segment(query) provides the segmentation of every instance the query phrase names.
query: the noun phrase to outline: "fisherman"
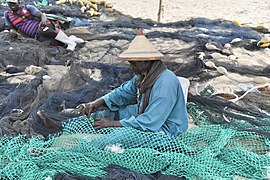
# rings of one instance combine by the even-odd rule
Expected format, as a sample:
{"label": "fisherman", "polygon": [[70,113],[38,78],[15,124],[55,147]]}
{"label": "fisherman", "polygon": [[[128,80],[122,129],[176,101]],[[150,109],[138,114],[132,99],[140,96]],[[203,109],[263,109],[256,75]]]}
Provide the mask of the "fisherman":
{"label": "fisherman", "polygon": [[13,37],[17,37],[21,33],[29,37],[34,38],[41,41],[45,39],[49,39],[51,41],[51,45],[58,45],[63,44],[67,45],[68,50],[74,51],[77,43],[83,43],[84,40],[75,36],[68,37],[62,30],[59,23],[57,21],[53,22],[48,20],[45,14],[38,10],[35,6],[29,5],[21,5],[19,0],[6,0],[10,10],[5,11],[4,15],[5,19],[6,30],[9,30]]}
{"label": "fisherman", "polygon": [[[93,126],[96,129],[111,127],[132,127],[144,131],[158,132],[159,133],[175,136],[182,133],[188,129],[188,117],[183,92],[177,77],[172,71],[168,70],[165,64],[161,60],[165,60],[165,56],[156,49],[143,34],[142,31],[138,31],[138,34],[129,46],[127,50],[120,54],[119,59],[124,61],[128,61],[132,70],[135,74],[133,78],[111,92],[96,100],[85,104],[80,104],[78,107],[82,115],[88,115],[95,119]],[[97,111],[102,105],[106,106],[109,109],[101,111]]]}

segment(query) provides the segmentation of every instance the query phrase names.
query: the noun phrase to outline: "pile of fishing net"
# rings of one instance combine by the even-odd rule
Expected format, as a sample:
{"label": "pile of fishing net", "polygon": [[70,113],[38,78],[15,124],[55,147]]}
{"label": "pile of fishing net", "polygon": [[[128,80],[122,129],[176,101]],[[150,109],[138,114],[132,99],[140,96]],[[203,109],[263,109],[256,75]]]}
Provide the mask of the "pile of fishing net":
{"label": "pile of fishing net", "polygon": [[[113,165],[146,174],[152,174],[160,171],[162,174],[173,175],[190,179],[239,179],[243,178],[252,179],[260,179],[269,178],[270,168],[270,158],[269,154],[270,148],[270,139],[254,132],[239,131],[229,126],[215,125],[202,125],[191,129],[187,132],[180,136],[172,137],[168,135],[141,131],[131,128],[108,128],[100,130],[95,130],[92,126],[92,121],[84,117],[77,117],[70,120],[63,124],[63,131],[57,135],[52,136],[47,139],[37,137],[29,139],[21,135],[13,138],[5,136],[1,138],[0,159],[0,175],[1,179],[53,179],[55,175],[60,173],[65,174],[79,175],[89,177],[103,177],[107,174],[104,169],[110,165]],[[263,119],[269,123],[270,119]],[[203,117],[203,110],[200,115]]]}

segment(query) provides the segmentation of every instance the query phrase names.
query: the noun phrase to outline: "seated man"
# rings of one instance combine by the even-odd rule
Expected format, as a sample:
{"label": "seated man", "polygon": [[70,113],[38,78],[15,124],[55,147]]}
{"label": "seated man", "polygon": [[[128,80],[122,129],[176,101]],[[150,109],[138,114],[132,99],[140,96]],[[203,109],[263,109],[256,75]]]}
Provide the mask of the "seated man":
{"label": "seated man", "polygon": [[[183,92],[177,77],[172,71],[168,70],[165,64],[160,59],[165,59],[164,55],[157,51],[144,35],[140,32],[131,43],[128,49],[119,56],[120,60],[128,61],[132,70],[136,75],[129,81],[124,83],[119,87],[102,97],[92,102],[85,104],[80,104],[78,107],[83,115],[91,115],[94,119],[94,128],[99,129],[109,127],[132,127],[144,131],[163,133],[174,136],[182,133],[188,129],[188,117]],[[106,105],[109,110],[97,112],[98,108],[102,105]]]}
{"label": "seated man", "polygon": [[80,43],[84,42],[83,40],[74,36],[69,37],[60,29],[56,29],[54,24],[52,22],[48,21],[44,13],[42,13],[35,7],[31,5],[23,5],[21,6],[18,0],[6,0],[10,9],[4,12],[6,29],[10,31],[11,35],[16,37],[18,34],[18,32],[23,33],[23,34],[32,38],[41,39],[41,37],[51,40],[51,44],[56,45],[58,41],[67,45],[67,49],[74,51],[75,47],[76,47],[76,43]]}

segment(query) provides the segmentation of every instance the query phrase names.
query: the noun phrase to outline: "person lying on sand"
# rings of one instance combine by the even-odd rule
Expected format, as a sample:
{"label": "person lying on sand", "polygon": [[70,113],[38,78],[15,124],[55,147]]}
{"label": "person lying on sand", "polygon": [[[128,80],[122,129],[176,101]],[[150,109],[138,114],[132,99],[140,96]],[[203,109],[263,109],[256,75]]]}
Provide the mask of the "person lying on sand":
{"label": "person lying on sand", "polygon": [[21,33],[29,37],[42,41],[42,39],[49,39],[52,45],[61,45],[62,43],[66,45],[68,50],[74,51],[77,43],[83,43],[84,40],[73,35],[69,37],[65,34],[61,28],[59,23],[57,23],[58,21],[53,22],[48,20],[45,14],[39,11],[35,6],[29,5],[21,5],[18,0],[6,0],[10,9],[4,12],[6,29],[10,31],[10,32],[13,37],[17,37]]}

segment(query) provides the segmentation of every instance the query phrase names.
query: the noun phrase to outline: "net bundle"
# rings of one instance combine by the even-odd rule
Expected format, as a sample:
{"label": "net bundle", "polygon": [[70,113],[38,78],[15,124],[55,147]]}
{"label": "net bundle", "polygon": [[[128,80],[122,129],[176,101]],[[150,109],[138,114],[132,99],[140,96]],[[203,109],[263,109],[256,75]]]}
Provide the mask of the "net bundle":
{"label": "net bundle", "polygon": [[[269,178],[270,164],[270,142],[268,138],[255,132],[241,131],[227,126],[217,125],[204,125],[198,126],[189,130],[180,136],[174,137],[164,134],[140,131],[133,128],[107,128],[99,130],[95,130],[92,126],[93,122],[82,116],[81,117],[73,118],[63,124],[63,131],[56,135],[50,137],[46,140],[39,137],[29,139],[21,135],[13,138],[5,136],[1,138],[0,142],[1,146],[0,151],[0,175],[1,179],[53,179],[56,174],[61,173],[65,173],[84,176],[91,178],[98,177],[102,177],[106,175],[104,168],[113,165],[146,174],[151,174],[157,172],[164,174],[173,175],[190,179],[237,179],[241,178],[254,179],[260,179]],[[200,117],[204,117],[202,112]]]}

